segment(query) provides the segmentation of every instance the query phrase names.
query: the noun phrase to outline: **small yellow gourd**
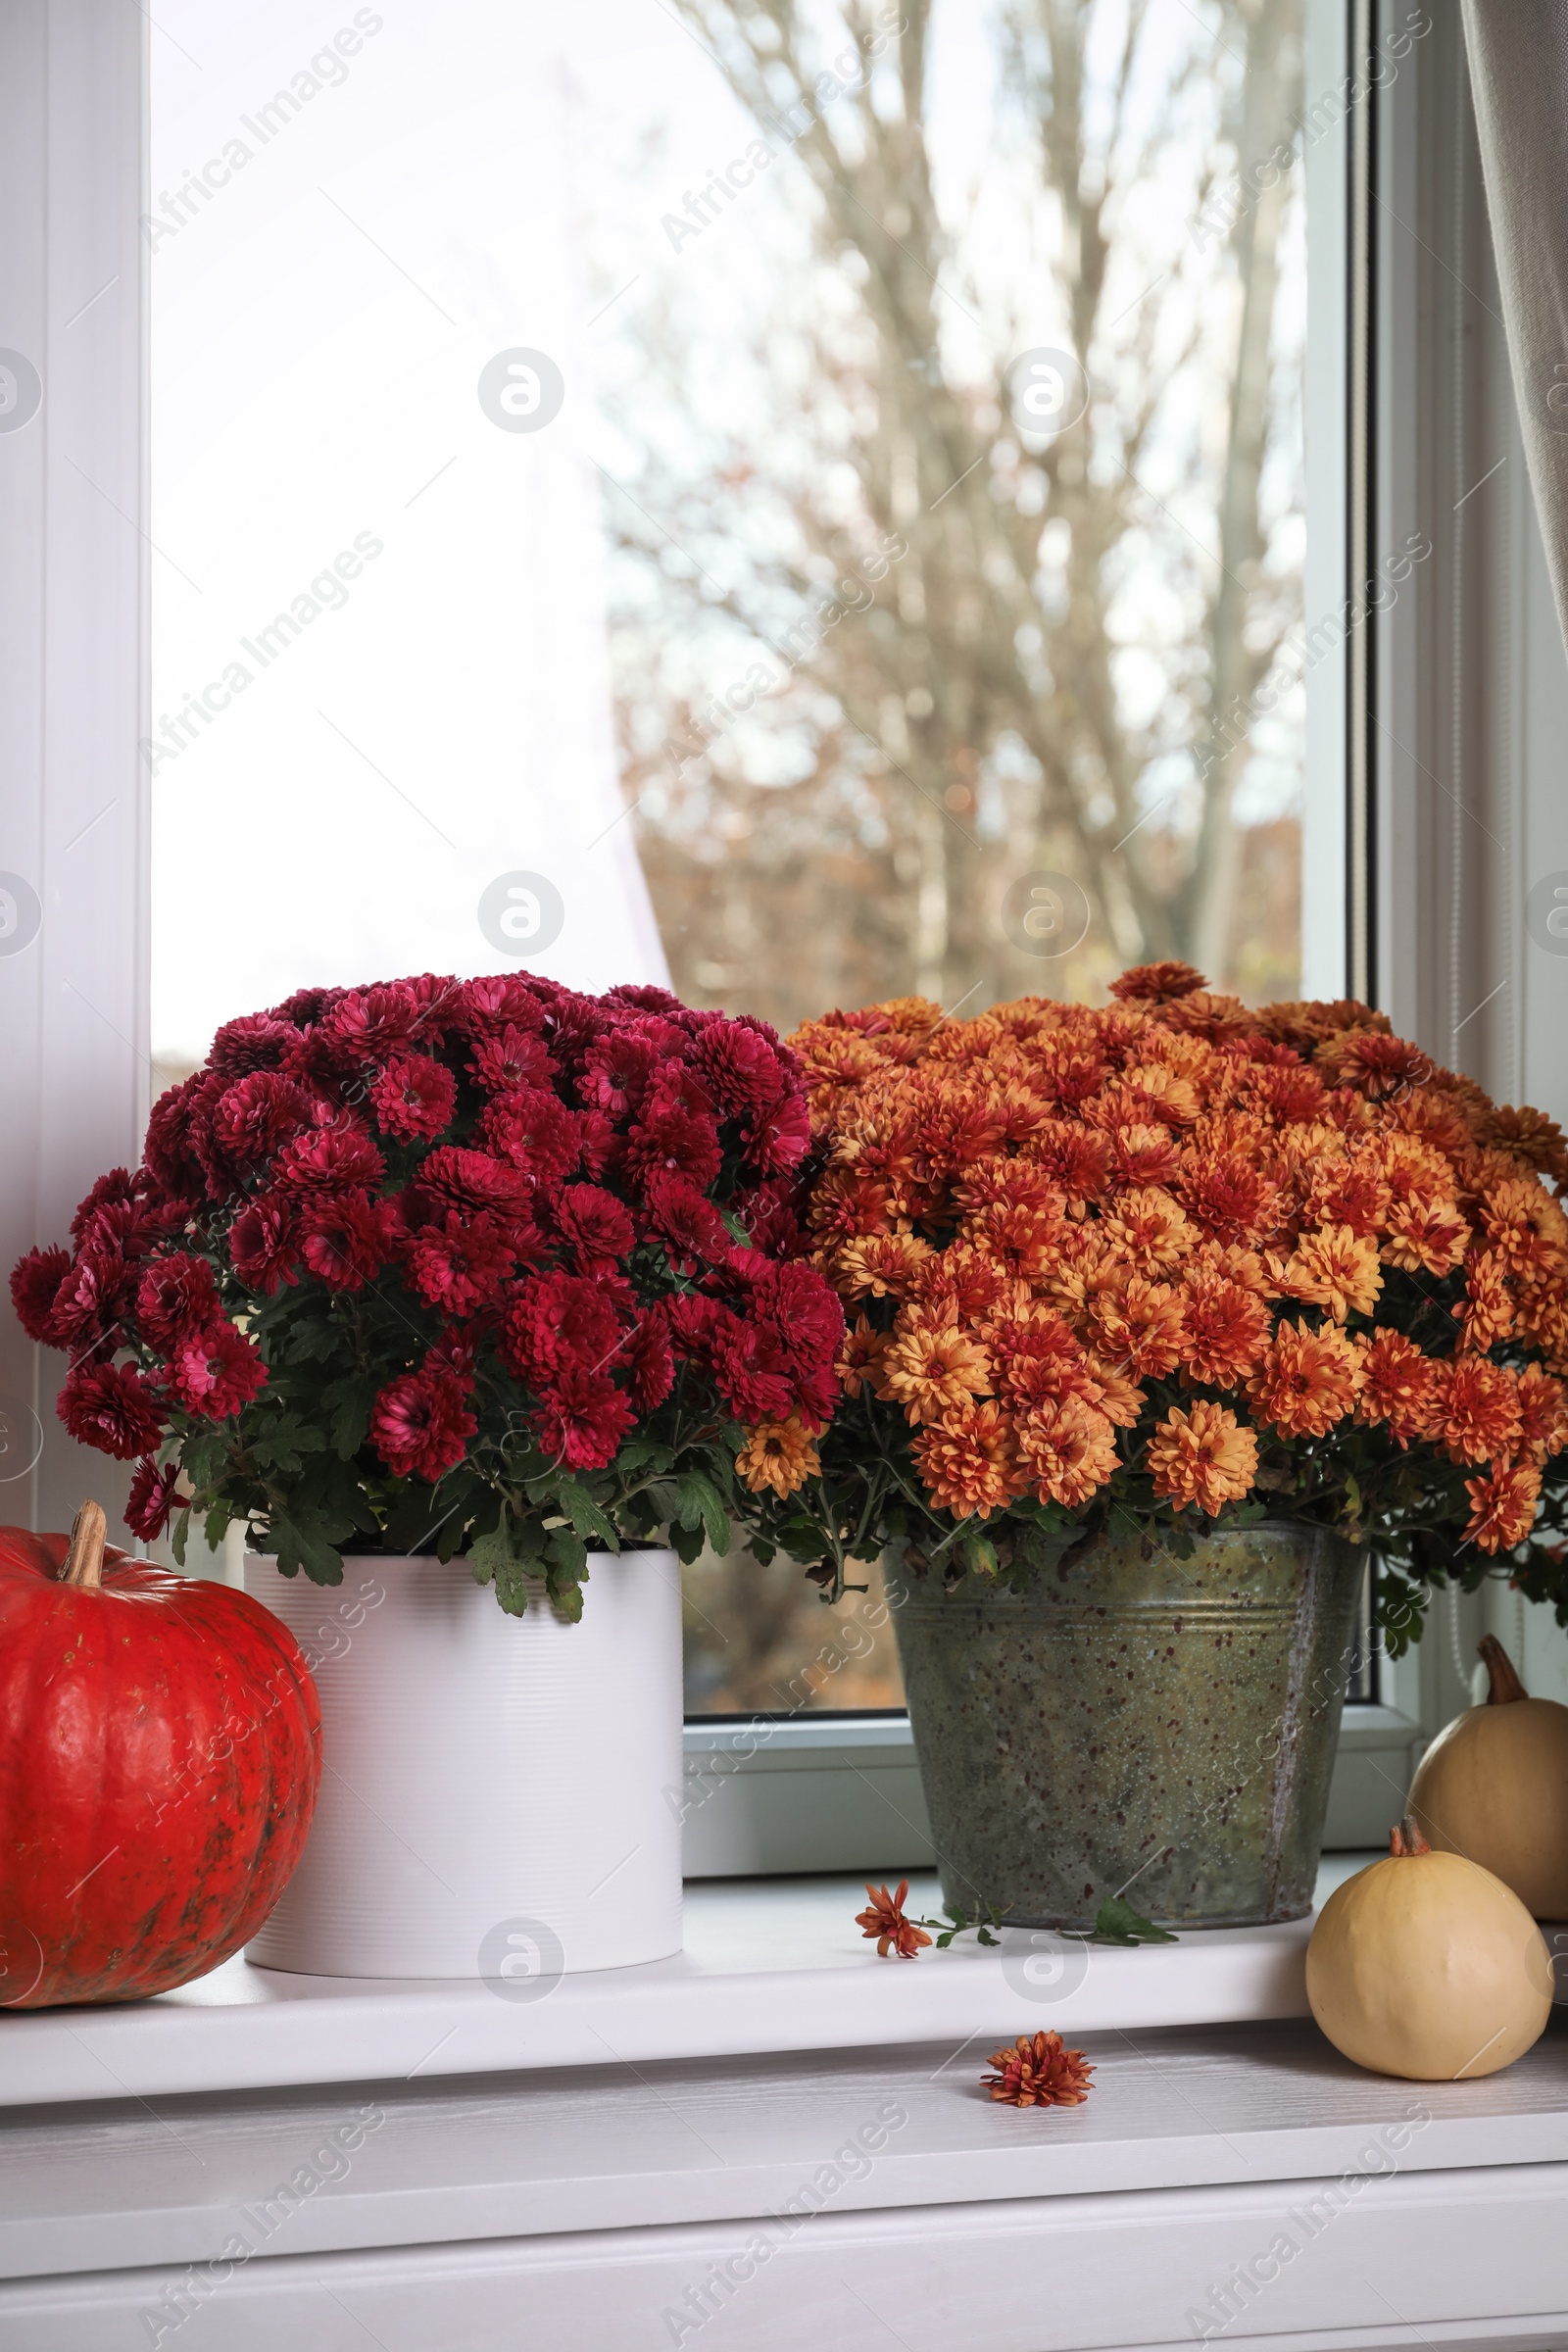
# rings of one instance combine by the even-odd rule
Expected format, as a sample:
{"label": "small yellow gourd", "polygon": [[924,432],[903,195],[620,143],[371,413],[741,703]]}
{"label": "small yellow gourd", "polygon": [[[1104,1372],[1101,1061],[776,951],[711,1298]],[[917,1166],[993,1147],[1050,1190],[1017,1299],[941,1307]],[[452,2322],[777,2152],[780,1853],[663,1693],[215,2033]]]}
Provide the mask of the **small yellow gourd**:
{"label": "small yellow gourd", "polygon": [[1458,1855],[1433,1850],[1409,1818],[1391,1836],[1391,1854],[1345,1883],[1330,1897],[1313,1929],[1306,1957],[1306,1987],[1313,2016],[1340,2052],[1370,2071],[1418,2081],[1474,2080],[1504,2068],[1535,2044],[1548,2020],[1552,2003],[1552,1965],[1539,1929],[1517,1896],[1490,1872]]}
{"label": "small yellow gourd", "polygon": [[1538,1919],[1568,1920],[1568,1706],[1529,1696],[1505,1650],[1490,1634],[1478,1645],[1490,1677],[1489,1701],[1460,1715],[1440,1734],[1417,1768],[1406,1807],[1435,1850],[1462,1854],[1502,1880]]}

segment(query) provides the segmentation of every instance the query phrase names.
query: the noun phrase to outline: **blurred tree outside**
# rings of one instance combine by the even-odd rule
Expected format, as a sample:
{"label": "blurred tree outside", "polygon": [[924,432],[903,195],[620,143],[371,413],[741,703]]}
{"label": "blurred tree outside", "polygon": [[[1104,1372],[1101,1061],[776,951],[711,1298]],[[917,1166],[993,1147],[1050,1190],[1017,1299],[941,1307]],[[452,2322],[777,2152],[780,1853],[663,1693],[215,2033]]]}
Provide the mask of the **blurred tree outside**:
{"label": "blurred tree outside", "polygon": [[678,991],[790,1027],[829,1006],[914,991],[971,1011],[1021,993],[1097,996],[1127,962],[1181,955],[1252,1000],[1296,993],[1298,971],[1302,689],[1258,693],[1300,612],[1305,239],[1301,188],[1302,0],[1008,0],[992,16],[969,0],[808,8],[794,0],[670,0],[693,42],[682,61],[730,94],[753,137],[747,218],[719,204],[748,173],[723,162],[662,220],[672,259],[619,307],[602,400],[624,456],[606,484],[622,780]]}

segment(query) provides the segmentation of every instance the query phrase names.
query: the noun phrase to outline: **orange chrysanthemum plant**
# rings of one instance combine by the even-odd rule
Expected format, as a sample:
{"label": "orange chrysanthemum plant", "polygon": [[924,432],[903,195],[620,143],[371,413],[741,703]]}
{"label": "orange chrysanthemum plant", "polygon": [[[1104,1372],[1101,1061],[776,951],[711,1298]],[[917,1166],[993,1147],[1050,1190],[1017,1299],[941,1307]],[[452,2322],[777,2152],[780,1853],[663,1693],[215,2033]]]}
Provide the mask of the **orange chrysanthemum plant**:
{"label": "orange chrysanthemum plant", "polygon": [[1392,1034],[1385,1017],[1354,1002],[1245,1007],[1182,964],[1126,972],[1103,1009],[1030,998],[958,1022],[917,998],[822,1018],[793,1040],[807,1066],[819,1157],[809,1210],[817,1261],[845,1301],[844,1402],[820,1445],[820,1472],[767,1503],[767,1533],[837,1594],[847,1562],[899,1543],[914,1566],[1019,1581],[1060,1553],[1062,1532],[1143,1528],[1183,1544],[1194,1531],[1283,1518],[1332,1526],[1374,1550],[1392,1647],[1418,1633],[1427,1583],[1478,1580],[1506,1554],[1519,1587],[1568,1612],[1564,1564],[1568,1346],[1568,1155],[1559,1128],[1536,1111],[1505,1109]]}

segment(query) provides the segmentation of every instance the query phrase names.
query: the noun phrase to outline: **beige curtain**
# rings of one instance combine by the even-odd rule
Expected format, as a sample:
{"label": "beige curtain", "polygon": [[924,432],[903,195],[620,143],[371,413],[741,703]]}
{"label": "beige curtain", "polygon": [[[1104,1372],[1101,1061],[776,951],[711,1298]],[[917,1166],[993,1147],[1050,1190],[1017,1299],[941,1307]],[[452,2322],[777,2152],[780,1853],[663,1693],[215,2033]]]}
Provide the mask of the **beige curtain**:
{"label": "beige curtain", "polygon": [[1568,0],[1463,0],[1463,19],[1484,172],[1518,410],[1561,626],[1568,643]]}

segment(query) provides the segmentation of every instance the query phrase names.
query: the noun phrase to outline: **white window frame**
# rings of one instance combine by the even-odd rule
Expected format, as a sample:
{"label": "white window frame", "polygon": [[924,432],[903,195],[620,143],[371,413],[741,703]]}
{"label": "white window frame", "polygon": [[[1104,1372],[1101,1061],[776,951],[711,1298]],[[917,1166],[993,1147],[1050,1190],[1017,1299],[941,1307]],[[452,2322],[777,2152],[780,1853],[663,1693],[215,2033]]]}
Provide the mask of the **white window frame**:
{"label": "white window frame", "polygon": [[[43,911],[36,940],[0,961],[0,1048],[11,1147],[0,1158],[0,1243],[8,1263],[31,1243],[59,1240],[72,1207],[103,1168],[136,1158],[149,1102],[149,786],[137,745],[148,731],[147,187],[148,18],[79,0],[18,0],[0,16],[0,176],[10,227],[0,255],[0,343],[33,356],[46,388],[39,415],[0,440],[0,867],[29,881]],[[1458,11],[1435,12],[1394,79],[1346,119],[1365,139],[1378,269],[1369,352],[1368,491],[1359,545],[1373,550],[1430,514],[1436,550],[1393,610],[1367,625],[1365,666],[1318,664],[1309,682],[1309,757],[1337,762],[1352,719],[1361,727],[1367,836],[1309,825],[1305,861],[1318,907],[1307,962],[1314,989],[1369,954],[1377,993],[1399,1027],[1444,1054],[1438,982],[1467,913],[1464,891],[1438,893],[1432,749],[1444,720],[1446,672],[1434,654],[1454,595],[1452,512],[1442,494],[1444,420],[1428,396],[1457,323],[1451,285],[1491,269],[1478,169],[1465,218],[1456,220],[1450,180],[1430,162],[1454,122],[1464,67]],[[929,1831],[906,1719],[826,1717],[687,1727],[687,1862],[692,1876],[912,1866],[930,1858]],[[1472,720],[1496,838],[1568,865],[1568,827],[1554,771],[1568,724],[1568,679],[1525,481],[1494,295],[1467,306],[1470,398],[1507,462],[1500,494],[1465,516],[1466,547],[1488,557],[1459,632],[1466,680],[1507,680]],[[1382,1665],[1378,1703],[1348,1712],[1330,1820],[1331,1845],[1380,1837],[1426,1738],[1466,1699],[1465,1663],[1485,1624],[1521,1648],[1534,1687],[1568,1698],[1568,1646],[1545,1616],[1494,1589],[1450,1609],[1440,1599],[1427,1641],[1407,1659]],[[9,1516],[59,1528],[87,1492],[119,1507],[126,1474],[67,1441],[52,1413],[59,1359],[27,1343],[8,1311],[0,1317],[0,1403],[10,1445],[35,1434],[38,1458],[7,1480]],[[1520,934],[1517,848],[1494,925],[1512,1003],[1475,1020],[1464,1064],[1501,1095],[1568,1112],[1568,1083],[1550,1058],[1563,1014]],[[1315,514],[1307,597],[1333,603],[1323,567],[1343,586],[1355,532],[1326,484],[1345,479],[1349,313],[1335,295],[1315,325],[1308,409]],[[1330,86],[1347,7],[1358,55],[1386,46],[1412,16],[1404,0],[1309,0],[1312,88]],[[1314,236],[1346,250],[1348,133],[1345,124],[1309,147]],[[1359,859],[1373,919],[1366,945],[1336,907],[1354,904]],[[1429,262],[1398,261],[1395,235]]]}

